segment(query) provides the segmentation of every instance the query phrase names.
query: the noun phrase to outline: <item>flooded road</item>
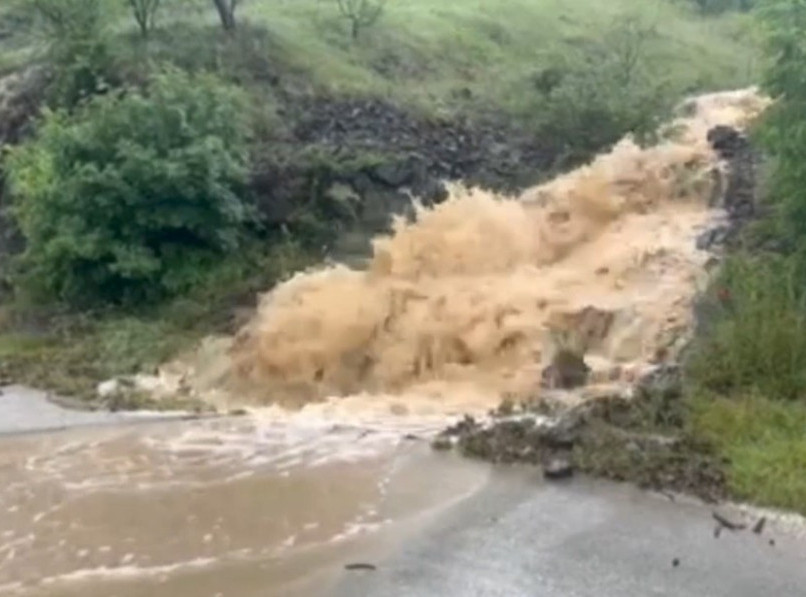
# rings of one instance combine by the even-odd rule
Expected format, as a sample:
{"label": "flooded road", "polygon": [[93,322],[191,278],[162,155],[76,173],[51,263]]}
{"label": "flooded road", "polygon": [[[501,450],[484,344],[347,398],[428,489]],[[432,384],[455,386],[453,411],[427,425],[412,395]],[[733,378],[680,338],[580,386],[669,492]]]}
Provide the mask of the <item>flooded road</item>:
{"label": "flooded road", "polygon": [[345,563],[378,558],[386,548],[405,539],[442,510],[485,485],[489,469],[448,455],[433,455],[425,442],[380,428],[337,425],[323,421],[275,421],[242,418],[186,422],[157,423],[113,428],[81,428],[54,434],[0,438],[0,593],[29,596],[129,597],[155,595],[177,597],[323,594],[344,572]]}

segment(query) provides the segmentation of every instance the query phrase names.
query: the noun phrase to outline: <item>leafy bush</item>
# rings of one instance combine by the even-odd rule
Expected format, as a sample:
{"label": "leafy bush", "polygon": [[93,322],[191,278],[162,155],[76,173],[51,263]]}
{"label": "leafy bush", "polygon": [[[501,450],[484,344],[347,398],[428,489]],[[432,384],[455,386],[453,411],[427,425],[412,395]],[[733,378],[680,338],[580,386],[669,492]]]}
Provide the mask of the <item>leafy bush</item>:
{"label": "leafy bush", "polygon": [[13,212],[28,243],[22,258],[24,286],[44,299],[61,299],[71,302],[115,302],[153,299],[180,291],[192,283],[211,260],[237,247],[250,210],[239,197],[246,176],[248,159],[245,100],[239,91],[210,76],[190,76],[175,70],[153,75],[146,91],[134,90],[94,98],[73,115],[60,111],[47,112],[34,140],[12,151],[6,163],[14,200]]}
{"label": "leafy bush", "polygon": [[781,216],[781,232],[792,245],[799,247],[806,245],[806,167],[803,160],[806,150],[806,60],[806,4],[800,0],[766,0],[761,7],[760,13],[770,62],[765,74],[764,85],[765,91],[778,100],[767,112],[759,134],[775,166],[770,176],[770,188],[773,201],[779,205]]}
{"label": "leafy bush", "polygon": [[104,89],[116,79],[116,71],[108,37],[108,21],[112,15],[109,0],[28,0],[44,25],[49,44],[49,56],[54,68],[55,78],[51,86],[52,103],[61,107],[71,108],[84,99]]}
{"label": "leafy bush", "polygon": [[647,62],[647,42],[657,34],[655,28],[636,19],[625,19],[610,28],[603,38],[586,52],[584,61],[554,68],[541,72],[534,81],[538,96],[530,109],[539,137],[563,139],[572,154],[583,158],[618,140],[628,131],[641,135],[653,131],[667,109],[669,95],[662,80],[650,74]]}

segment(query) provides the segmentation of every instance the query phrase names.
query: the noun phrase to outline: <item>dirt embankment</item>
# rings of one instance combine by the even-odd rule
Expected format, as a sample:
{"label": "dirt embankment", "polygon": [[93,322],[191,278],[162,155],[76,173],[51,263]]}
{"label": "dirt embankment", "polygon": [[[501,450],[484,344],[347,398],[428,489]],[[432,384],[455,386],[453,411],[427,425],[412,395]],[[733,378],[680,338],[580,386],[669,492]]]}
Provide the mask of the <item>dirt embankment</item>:
{"label": "dirt embankment", "polygon": [[[468,417],[460,423],[444,430],[434,441],[434,449],[458,449],[462,454],[499,463],[522,462],[542,466],[547,479],[569,477],[575,471],[620,481],[628,481],[653,490],[690,493],[712,503],[728,496],[724,463],[708,445],[690,435],[687,429],[682,360],[686,353],[684,349],[676,361],[659,364],[630,384],[604,389],[582,387],[589,369],[581,358],[558,358],[544,373],[544,381],[554,381],[555,388],[546,390],[538,402],[516,405],[506,402],[484,422]],[[759,215],[757,179],[761,157],[743,133],[730,127],[718,126],[709,131],[708,141],[727,166],[721,181],[721,204],[725,217],[699,236],[697,246],[712,251],[714,264],[738,246],[740,230]],[[704,297],[694,304],[697,326],[706,324],[710,313],[708,300]]]}

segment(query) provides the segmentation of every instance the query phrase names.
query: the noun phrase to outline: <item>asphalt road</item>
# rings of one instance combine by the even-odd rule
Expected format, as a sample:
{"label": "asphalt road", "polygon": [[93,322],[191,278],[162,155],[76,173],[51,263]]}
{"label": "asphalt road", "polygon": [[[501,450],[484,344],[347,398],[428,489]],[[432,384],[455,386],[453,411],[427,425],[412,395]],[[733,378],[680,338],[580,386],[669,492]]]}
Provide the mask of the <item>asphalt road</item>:
{"label": "asphalt road", "polygon": [[724,531],[715,539],[713,508],[688,500],[683,503],[628,487],[578,479],[562,485],[547,485],[534,474],[501,474],[484,489],[441,517],[437,523],[383,561],[374,562],[376,571],[345,571],[333,595],[340,597],[471,597],[475,596],[538,597],[793,597],[806,595],[806,543],[790,528],[785,533],[771,524],[764,533]]}
{"label": "asphalt road", "polygon": [[19,386],[5,386],[0,389],[0,436],[59,431],[77,427],[105,425],[127,423],[151,422],[189,418],[185,413],[122,412],[114,413],[103,411],[94,412],[65,409],[49,401],[45,392]]}

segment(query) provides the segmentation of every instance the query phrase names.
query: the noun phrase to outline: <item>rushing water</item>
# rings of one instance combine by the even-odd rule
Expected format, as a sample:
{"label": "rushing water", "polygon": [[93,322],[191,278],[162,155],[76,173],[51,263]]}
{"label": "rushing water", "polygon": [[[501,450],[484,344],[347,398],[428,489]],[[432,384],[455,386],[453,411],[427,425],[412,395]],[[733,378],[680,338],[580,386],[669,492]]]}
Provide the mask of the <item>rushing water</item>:
{"label": "rushing water", "polygon": [[419,212],[415,223],[398,222],[392,236],[376,239],[374,258],[366,271],[329,267],[299,274],[264,297],[254,319],[234,338],[211,339],[192,355],[167,366],[149,383],[160,392],[180,387],[224,407],[250,407],[249,417],[77,430],[57,434],[7,438],[0,441],[0,593],[94,597],[164,595],[174,597],[277,595],[314,595],[325,590],[349,562],[374,557],[486,482],[487,468],[429,452],[423,439],[456,414],[489,409],[504,396],[536,396],[542,369],[559,346],[582,350],[598,381],[628,381],[638,368],[674,355],[691,328],[691,300],[706,279],[706,253],[695,248],[695,238],[719,213],[709,206],[716,192],[714,170],[720,167],[705,135],[715,123],[742,127],[766,105],[752,90],[697,97],[659,145],[643,149],[628,139],[589,165],[511,200],[459,188],[445,205]]}

